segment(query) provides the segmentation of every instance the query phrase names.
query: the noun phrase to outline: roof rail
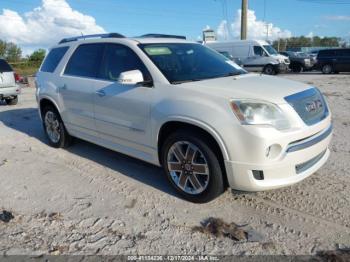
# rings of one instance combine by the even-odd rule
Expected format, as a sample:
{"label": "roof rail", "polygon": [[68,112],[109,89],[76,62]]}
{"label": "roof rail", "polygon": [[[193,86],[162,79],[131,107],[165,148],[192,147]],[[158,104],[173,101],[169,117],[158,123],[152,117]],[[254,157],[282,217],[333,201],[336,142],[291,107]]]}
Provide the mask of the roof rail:
{"label": "roof rail", "polygon": [[62,39],[59,43],[60,44],[66,43],[69,42],[76,41],[80,39],[97,38],[124,38],[126,37],[118,33],[108,33],[106,34],[97,34],[85,35],[73,37],[67,38]]}
{"label": "roof rail", "polygon": [[159,34],[149,33],[151,34],[146,34],[139,37],[144,38],[171,38],[182,39],[186,40],[186,36],[175,35],[163,34]]}

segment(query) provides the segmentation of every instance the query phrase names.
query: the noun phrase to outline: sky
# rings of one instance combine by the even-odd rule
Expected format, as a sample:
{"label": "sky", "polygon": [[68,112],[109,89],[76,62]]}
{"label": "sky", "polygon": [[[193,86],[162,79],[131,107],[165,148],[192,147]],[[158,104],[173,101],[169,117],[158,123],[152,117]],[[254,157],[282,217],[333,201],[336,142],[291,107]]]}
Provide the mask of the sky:
{"label": "sky", "polygon": [[[203,29],[210,28],[216,31],[219,39],[234,39],[239,37],[241,0],[102,0],[0,0],[0,39],[14,42],[22,47],[24,53],[28,54],[38,48],[47,48],[56,43],[62,38],[76,35],[109,32],[116,32],[129,36],[135,36],[147,33],[162,33],[183,35],[192,40],[200,40]],[[248,38],[273,40],[282,37],[298,36],[302,35],[309,36],[335,36],[350,39],[350,0],[249,0],[248,25]],[[267,27],[269,32],[267,38]]]}

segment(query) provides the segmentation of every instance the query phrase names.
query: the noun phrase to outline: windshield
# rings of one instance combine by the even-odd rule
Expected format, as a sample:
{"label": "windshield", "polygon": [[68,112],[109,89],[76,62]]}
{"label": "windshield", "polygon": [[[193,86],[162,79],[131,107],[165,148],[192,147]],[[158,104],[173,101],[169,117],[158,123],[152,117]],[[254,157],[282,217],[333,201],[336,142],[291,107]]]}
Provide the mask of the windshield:
{"label": "windshield", "polygon": [[265,45],[263,46],[267,52],[271,55],[276,55],[279,53],[270,45]]}
{"label": "windshield", "polygon": [[163,44],[139,44],[140,47],[166,77],[171,84],[179,84],[185,82],[198,81],[208,79],[242,74],[246,73],[242,68],[215,51],[200,44],[192,43],[167,43]]}

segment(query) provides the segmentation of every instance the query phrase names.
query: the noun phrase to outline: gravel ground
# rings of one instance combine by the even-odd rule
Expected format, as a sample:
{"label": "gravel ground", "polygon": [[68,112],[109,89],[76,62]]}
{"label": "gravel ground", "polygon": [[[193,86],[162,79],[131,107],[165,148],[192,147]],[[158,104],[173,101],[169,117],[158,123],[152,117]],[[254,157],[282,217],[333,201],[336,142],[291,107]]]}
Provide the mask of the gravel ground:
{"label": "gravel ground", "polygon": [[[57,150],[48,146],[38,115],[34,96],[35,90],[30,88],[23,89],[18,106],[0,105],[0,212],[7,209],[15,218],[0,214],[0,221],[9,218],[9,222],[0,222],[0,254],[118,254],[206,254],[219,255],[228,254],[245,255],[268,254],[315,254],[320,251],[350,248],[350,85],[350,75],[343,74],[327,76],[311,74],[287,75],[281,77],[298,80],[320,88],[327,97],[332,111],[335,130],[331,148],[332,153],[326,165],[315,174],[297,185],[273,191],[245,194],[229,190],[213,202],[200,205],[187,202],[179,198],[169,185],[161,169],[80,140],[67,150]],[[238,241],[226,236],[202,232],[192,229],[210,217],[220,218],[229,223],[235,223],[248,233],[248,239]]]}

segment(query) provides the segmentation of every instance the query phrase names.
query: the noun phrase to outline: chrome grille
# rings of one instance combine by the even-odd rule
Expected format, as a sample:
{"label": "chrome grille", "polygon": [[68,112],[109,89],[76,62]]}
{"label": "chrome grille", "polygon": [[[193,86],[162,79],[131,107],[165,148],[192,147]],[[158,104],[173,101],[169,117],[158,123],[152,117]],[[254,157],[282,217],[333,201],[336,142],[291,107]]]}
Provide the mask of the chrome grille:
{"label": "chrome grille", "polygon": [[316,124],[327,117],[329,113],[326,103],[322,95],[319,90],[315,88],[311,88],[311,89],[285,97],[285,100],[291,105],[301,118],[305,124],[310,125]]}

